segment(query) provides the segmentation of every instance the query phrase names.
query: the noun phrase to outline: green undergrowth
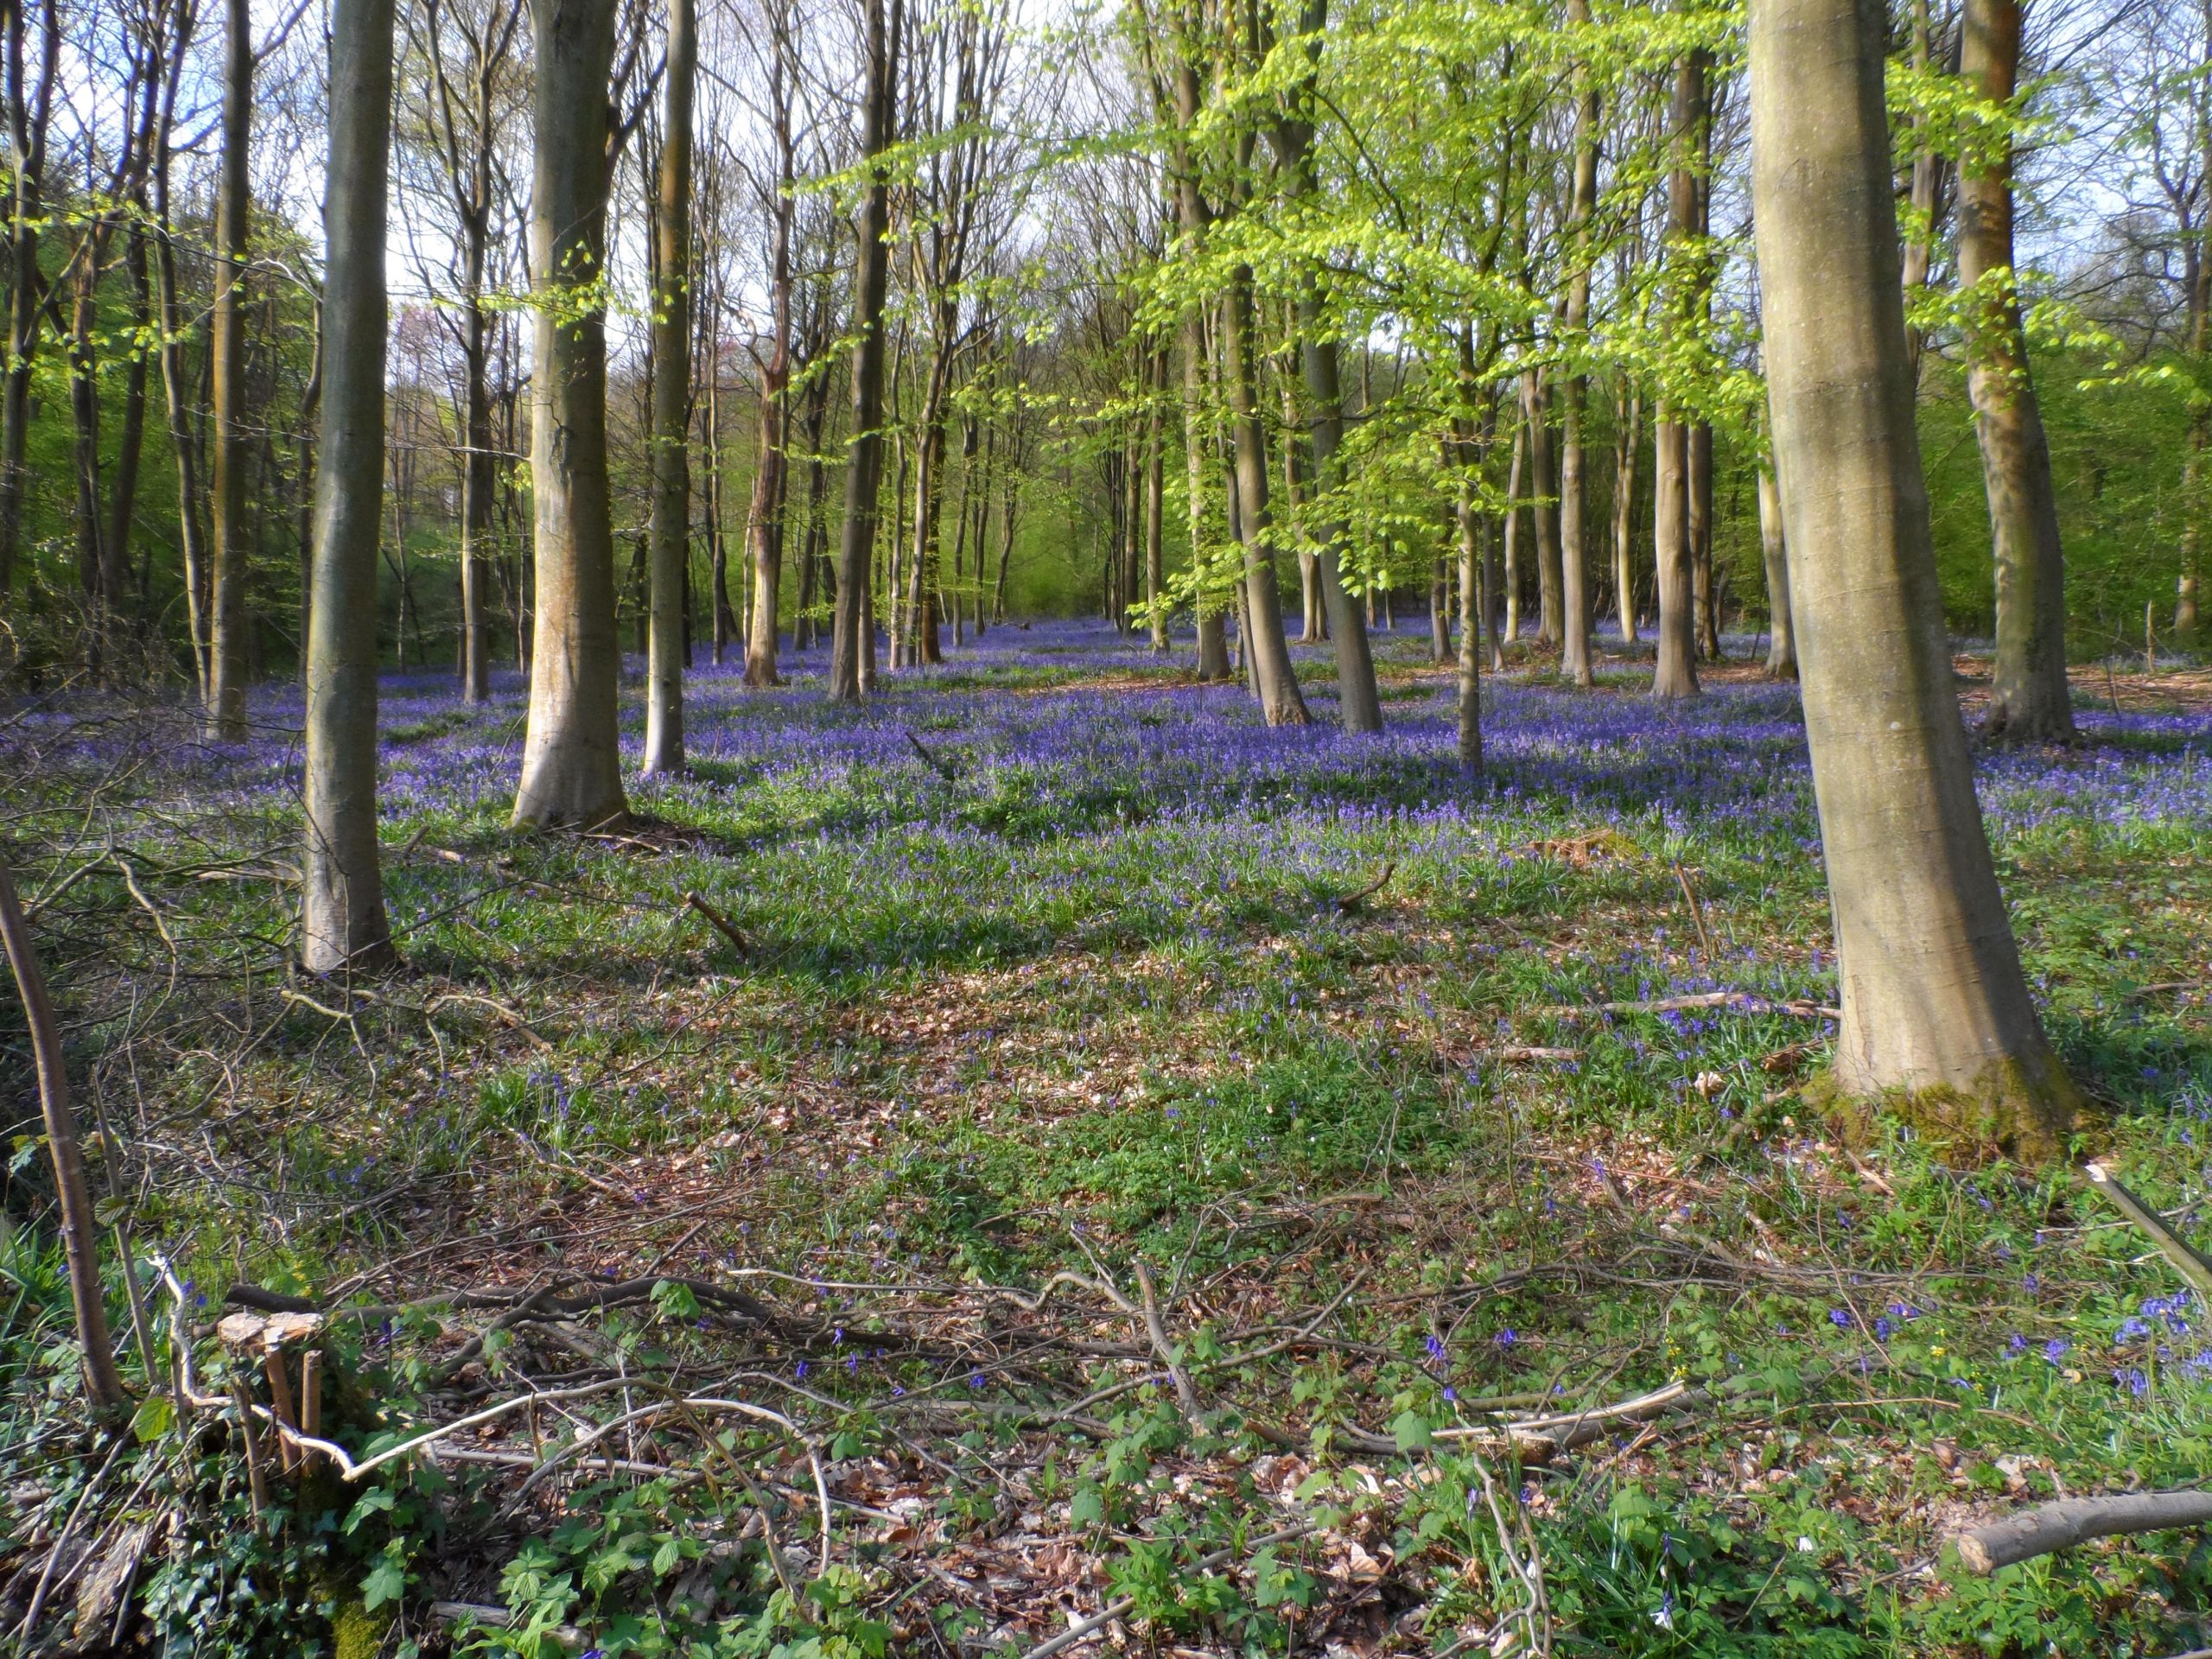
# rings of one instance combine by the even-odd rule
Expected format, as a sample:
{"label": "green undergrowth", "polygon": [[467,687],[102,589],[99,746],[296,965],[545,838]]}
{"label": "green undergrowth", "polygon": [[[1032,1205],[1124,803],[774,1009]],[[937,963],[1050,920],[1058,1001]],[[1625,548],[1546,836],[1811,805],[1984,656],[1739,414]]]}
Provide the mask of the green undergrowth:
{"label": "green undergrowth", "polygon": [[[2190,1535],[2093,1545],[1978,1580],[1942,1548],[1956,1525],[2037,1497],[2196,1481],[2212,1457],[2212,1332],[2165,1265],[2066,1173],[1961,1165],[1891,1127],[1847,1149],[1802,1087],[1825,1065],[1826,1024],[1786,1007],[1591,1013],[1590,1006],[1735,989],[1777,1002],[1833,1000],[1825,901],[1802,787],[1770,772],[1771,815],[1597,810],[1531,789],[1439,829],[1413,761],[1180,813],[1133,781],[1084,793],[1039,763],[999,764],[935,701],[915,725],[957,777],[900,760],[799,776],[732,761],[638,801],[672,832],[653,850],[510,835],[496,802],[431,798],[386,824],[391,908],[413,975],[358,989],[284,983],[283,880],[137,878],[192,970],[250,976],[219,1001],[252,1040],[208,1039],[87,1096],[209,1154],[139,1166],[103,1217],[126,1231],[164,1345],[157,1246],[201,1297],[237,1278],[318,1296],[370,1272],[379,1299],[548,1274],[665,1276],[650,1302],[579,1324],[629,1367],[745,1388],[810,1421],[836,1470],[895,1464],[923,1503],[896,1527],[842,1512],[834,1565],[820,1568],[807,1465],[758,1423],[715,1424],[680,1477],[578,1479],[518,1505],[512,1470],[410,1464],[257,1533],[222,1434],[149,1421],[102,1485],[190,1518],[142,1596],[177,1654],[362,1651],[714,1656],[1006,1650],[1037,1639],[1015,1640],[914,1561],[984,1557],[1008,1529],[1067,1541],[1159,1648],[1274,1654],[1323,1637],[1432,1652],[1515,1604],[1482,1477],[1540,1554],[1560,1654],[1757,1656],[2164,1654],[2212,1642],[2212,1566]],[[2199,989],[2212,946],[2212,862],[2192,828],[2052,813],[1998,836],[2024,953],[2063,1058],[2110,1111],[2098,1146],[2149,1200],[2196,1221],[2212,1135],[2212,1042]],[[41,1234],[14,1230],[0,1259],[7,1554],[73,1506],[106,1456],[75,1428],[66,1288]],[[810,1284],[1042,1287],[1058,1274],[1156,1285],[1198,1411],[1160,1380],[1049,1418],[1125,1375],[1122,1361],[1019,1361],[1007,1328]],[[1675,1382],[1712,1397],[1545,1464],[1467,1453],[1484,1398],[1596,1407]],[[96,991],[102,928],[162,958],[130,883],[109,868],[84,876],[57,971],[80,1061],[136,1028]],[[356,1332],[348,1357],[384,1413],[357,1450],[421,1418],[453,1337],[412,1316]],[[792,1276],[737,1281],[835,1328],[828,1347],[746,1351],[680,1282],[751,1269]],[[201,862],[286,845],[294,821],[282,793],[245,791],[200,828]],[[1071,688],[1075,664],[931,676],[935,690]],[[511,709],[393,733],[410,748],[497,740]],[[1133,1319],[1093,1296],[1060,1334],[1143,1344]],[[473,1388],[507,1392],[540,1360],[493,1344]],[[39,1154],[16,1141],[10,1211],[36,1211]],[[512,1624],[430,1620],[434,1599],[508,1609]],[[1329,1344],[1252,1357],[1320,1315]],[[1294,1510],[1328,1529],[1254,1551]],[[732,920],[742,952],[686,905],[696,893]],[[9,805],[58,823],[67,788]],[[1348,1536],[1381,1568],[1369,1594],[1343,1551]]]}

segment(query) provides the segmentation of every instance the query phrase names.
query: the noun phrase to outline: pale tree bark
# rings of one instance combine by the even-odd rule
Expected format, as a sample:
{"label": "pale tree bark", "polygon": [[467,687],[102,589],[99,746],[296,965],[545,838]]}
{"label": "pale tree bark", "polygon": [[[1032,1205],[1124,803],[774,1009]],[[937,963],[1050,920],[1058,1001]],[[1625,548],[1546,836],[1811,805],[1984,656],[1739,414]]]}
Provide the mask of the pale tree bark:
{"label": "pale tree bark", "polygon": [[844,520],[841,528],[836,602],[833,622],[830,695],[839,700],[857,701],[874,676],[874,645],[869,604],[881,479],[884,355],[883,315],[888,283],[888,167],[885,157],[893,143],[902,0],[866,0],[867,84],[863,108],[863,149],[870,178],[857,225],[852,327],[858,337],[854,353]]}
{"label": "pale tree bark", "polygon": [[607,462],[604,264],[609,175],[609,93],[615,0],[533,0],[536,132],[531,240],[535,337],[531,467],[534,514],[536,607],[529,719],[513,821],[517,827],[567,825],[597,828],[627,818],[618,741],[619,649]]}
{"label": "pale tree bark", "polygon": [[1288,652],[1271,541],[1266,436],[1254,391],[1251,279],[1249,269],[1239,266],[1230,274],[1223,304],[1224,381],[1232,427],[1239,524],[1244,553],[1245,648],[1255,687],[1268,725],[1306,724],[1310,720]]}
{"label": "pale tree bark", "polygon": [[1776,455],[1783,493],[1807,731],[1834,922],[1841,1007],[1833,1076],[1847,1096],[1909,1095],[1933,1126],[2042,1159],[2061,1156],[2079,1096],[2044,1039],[2027,987],[1982,826],[1946,641],[1908,370],[1884,78],[1888,14],[1881,0],[1758,0],[1750,15],[1753,193]]}
{"label": "pale tree bark", "polygon": [[1503,651],[1519,642],[1522,632],[1521,603],[1523,583],[1521,565],[1521,523],[1524,514],[1521,504],[1526,468],[1527,432],[1525,423],[1516,420],[1508,469],[1502,557],[1503,619],[1498,652],[1494,654],[1493,671],[1502,671],[1504,665]]}
{"label": "pale tree bark", "polygon": [[[1960,169],[1958,243],[1959,283],[1966,302],[1969,381],[1990,517],[1996,584],[1996,652],[1986,729],[1991,734],[2033,741],[2070,740],[2075,733],[2066,660],[2063,560],[2048,444],[2030,369],[2014,273],[2011,140],[2003,135]],[[1962,16],[1961,74],[1977,96],[2009,111],[2017,81],[2021,35],[2019,0],[1966,0]]]}
{"label": "pale tree bark", "polygon": [[[1164,550],[1164,401],[1166,396],[1167,346],[1163,341],[1148,353],[1147,404],[1145,446],[1144,549],[1151,642],[1154,652],[1163,654],[1169,650],[1169,609],[1166,599]],[[982,636],[982,619],[980,598],[982,547],[979,518],[977,635]]]}
{"label": "pale tree bark", "polygon": [[253,79],[250,0],[226,0],[223,110],[214,226],[215,256],[211,325],[212,363],[209,418],[213,431],[210,499],[213,512],[212,606],[206,729],[211,740],[241,741],[246,735],[245,683],[248,673],[246,585],[252,523],[247,505],[246,476],[252,421],[245,404],[244,306],[250,206],[249,151]]}
{"label": "pale tree bark", "polygon": [[1769,607],[1769,649],[1764,670],[1771,679],[1796,679],[1798,671],[1789,594],[1787,541],[1777,479],[1771,465],[1760,468],[1758,483],[1758,515]]}
{"label": "pale tree bark", "polygon": [[[1594,684],[1592,615],[1585,533],[1585,448],[1582,431],[1587,397],[1587,377],[1577,369],[1567,376],[1562,404],[1562,443],[1559,481],[1559,534],[1561,550],[1562,674],[1583,688]],[[1568,214],[1569,270],[1561,325],[1570,350],[1578,350],[1589,318],[1591,284],[1588,224],[1595,207],[1602,103],[1587,62],[1578,57],[1573,73],[1576,84],[1573,173]],[[1586,28],[1592,21],[1588,0],[1567,0],[1569,26]]]}
{"label": "pale tree bark", "polygon": [[[494,100],[520,24],[522,0],[499,0],[470,16],[442,0],[425,0],[423,34],[432,70],[425,97],[458,226],[449,274],[459,277],[461,380],[459,416],[461,438],[461,676],[464,702],[480,704],[489,695],[489,597],[493,577],[489,556],[496,478],[489,365],[492,314],[486,290],[493,216],[498,208],[493,168],[499,111]],[[469,53],[464,67],[450,65],[447,57],[448,16],[460,22]]]}
{"label": "pale tree bark", "polygon": [[162,111],[156,135],[152,177],[156,222],[154,271],[165,410],[171,434],[178,477],[180,547],[195,686],[203,708],[209,704],[211,677],[209,651],[210,567],[199,464],[200,446],[193,416],[193,391],[184,353],[185,323],[179,291],[170,196],[174,112],[190,40],[192,11],[188,6],[179,16],[164,84]]}
{"label": "pale tree bark", "polygon": [[[1370,647],[1358,607],[1344,588],[1341,563],[1345,529],[1332,505],[1342,480],[1338,452],[1343,440],[1344,409],[1339,346],[1326,308],[1320,270],[1308,268],[1299,280],[1296,305],[1300,362],[1307,405],[1306,435],[1313,463],[1314,571],[1337,667],[1341,721],[1347,733],[1379,734],[1383,723]],[[1305,0],[1300,27],[1308,69],[1292,93],[1298,113],[1277,126],[1274,139],[1286,175],[1286,195],[1294,202],[1312,195],[1317,188],[1311,162],[1314,130],[1305,106],[1312,102],[1313,69],[1326,23],[1326,0]],[[1274,587],[1271,556],[1267,586]],[[1297,699],[1295,677],[1291,678],[1292,698]],[[1289,668],[1286,645],[1282,667]]]}
{"label": "pale tree bark", "polygon": [[1614,495],[1611,525],[1618,637],[1624,644],[1633,645],[1639,639],[1635,596],[1634,518],[1642,431],[1643,399],[1624,383],[1616,403],[1618,416]]}
{"label": "pale tree bark", "polygon": [[667,27],[664,131],[658,179],[656,289],[652,314],[653,383],[646,733],[642,769],[646,775],[677,775],[685,770],[683,683],[687,636],[685,603],[689,583],[690,486],[688,449],[690,411],[692,124],[697,51],[695,0],[670,0]]}
{"label": "pale tree bark", "polygon": [[1654,425],[1654,537],[1657,601],[1656,656],[1653,695],[1661,699],[1692,698],[1700,692],[1696,667],[1694,570],[1689,530],[1688,429],[1662,399]]}
{"label": "pale tree bark", "polygon": [[[1690,433],[1668,395],[1662,394],[1656,411],[1654,454],[1654,541],[1658,605],[1656,665],[1652,695],[1663,700],[1694,696],[1700,691],[1696,671],[1696,586],[1694,546],[1691,533]],[[1704,99],[1705,67],[1702,51],[1693,49],[1678,59],[1670,115],[1673,161],[1669,184],[1669,238],[1678,243],[1696,234],[1699,190],[1694,165]],[[1675,279],[1691,291],[1677,295],[1675,315],[1687,321],[1694,301],[1695,276],[1688,272]]]}
{"label": "pale tree bark", "polygon": [[386,966],[395,959],[381,884],[377,827],[378,573],[384,458],[387,301],[385,257],[393,73],[394,0],[334,0],[330,26],[329,149],[325,177],[326,278],[321,309],[322,381],[305,685],[304,842],[302,871],[302,963],[310,974],[327,975]]}
{"label": "pale tree bark", "polygon": [[768,82],[772,134],[779,163],[773,198],[766,203],[769,228],[767,272],[770,319],[767,360],[762,365],[759,409],[759,448],[747,521],[747,539],[753,580],[744,677],[747,684],[760,689],[782,683],[778,656],[784,550],[784,505],[787,490],[792,279],[791,250],[796,168],[790,106],[798,54],[791,35],[791,8],[781,0],[769,6],[769,44],[772,57]]}
{"label": "pale tree bark", "polygon": [[[1211,589],[1211,573],[1205,537],[1207,413],[1206,378],[1209,349],[1204,308],[1195,298],[1185,304],[1181,325],[1182,399],[1188,529],[1192,569],[1198,679],[1205,682],[1225,681],[1232,676],[1226,635],[1226,610]],[[1198,120],[1201,98],[1193,40],[1185,32],[1177,33],[1173,80],[1174,135],[1169,149],[1170,172],[1179,228],[1194,253],[1203,241],[1213,214],[1203,190],[1190,137]]]}
{"label": "pale tree bark", "polygon": [[1520,377],[1522,414],[1528,434],[1527,472],[1529,496],[1529,510],[1537,569],[1539,610],[1538,646],[1558,647],[1563,639],[1563,563],[1559,533],[1558,480],[1554,469],[1549,423],[1551,396],[1548,378],[1531,369]]}

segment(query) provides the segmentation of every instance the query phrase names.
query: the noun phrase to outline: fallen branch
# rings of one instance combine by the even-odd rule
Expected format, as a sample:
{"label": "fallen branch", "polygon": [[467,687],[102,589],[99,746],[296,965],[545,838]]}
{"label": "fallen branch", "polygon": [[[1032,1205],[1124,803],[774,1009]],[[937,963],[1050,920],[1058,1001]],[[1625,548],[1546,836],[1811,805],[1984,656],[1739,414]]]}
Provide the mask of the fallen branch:
{"label": "fallen branch", "polygon": [[724,914],[710,904],[696,891],[688,891],[684,896],[684,903],[702,917],[728,940],[741,956],[750,956],[752,947],[747,939]]}
{"label": "fallen branch", "polygon": [[927,747],[914,734],[909,731],[906,734],[909,742],[919,757],[947,783],[957,782],[958,772],[953,766]]}
{"label": "fallen branch", "polygon": [[1984,1574],[2098,1537],[2134,1535],[2212,1522],[2212,1490],[2186,1490],[2056,1500],[1956,1535],[1954,1541],[1960,1559],[1970,1568]]}
{"label": "fallen branch", "polygon": [[2163,1255],[2199,1294],[2212,1298],[2212,1262],[2183,1238],[2156,1210],[2146,1205],[2115,1179],[2101,1163],[2093,1162],[2084,1168],[2085,1178],[2141,1230],[2149,1236]]}
{"label": "fallen branch", "polygon": [[1529,1017],[1574,1020],[1611,1014],[1646,1014],[1721,1007],[1745,1014],[1772,1013],[1807,1018],[1840,1019],[1840,1009],[1801,999],[1775,1000],[1748,992],[1721,990],[1664,998],[1609,1001],[1592,1004],[1546,1006],[1529,1011]]}
{"label": "fallen branch", "polygon": [[1351,913],[1367,899],[1380,893],[1391,879],[1395,872],[1395,861],[1387,861],[1381,874],[1370,885],[1335,900],[1336,906],[1340,913]]}

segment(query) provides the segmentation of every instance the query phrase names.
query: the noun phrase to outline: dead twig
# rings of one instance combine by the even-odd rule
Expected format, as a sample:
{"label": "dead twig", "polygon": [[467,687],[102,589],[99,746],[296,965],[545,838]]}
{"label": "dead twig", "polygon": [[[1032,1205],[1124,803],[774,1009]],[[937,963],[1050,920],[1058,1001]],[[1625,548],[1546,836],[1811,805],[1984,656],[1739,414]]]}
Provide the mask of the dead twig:
{"label": "dead twig", "polygon": [[709,923],[743,956],[750,957],[752,948],[749,941],[726,916],[696,891],[688,891],[684,896],[684,903]]}
{"label": "dead twig", "polygon": [[947,783],[956,783],[958,779],[958,772],[951,764],[924,745],[918,736],[909,730],[906,734],[910,744],[920,758]]}
{"label": "dead twig", "polygon": [[1380,893],[1390,880],[1395,872],[1395,861],[1386,861],[1379,876],[1369,885],[1353,893],[1337,899],[1334,905],[1339,912],[1348,914],[1357,911],[1364,901]]}

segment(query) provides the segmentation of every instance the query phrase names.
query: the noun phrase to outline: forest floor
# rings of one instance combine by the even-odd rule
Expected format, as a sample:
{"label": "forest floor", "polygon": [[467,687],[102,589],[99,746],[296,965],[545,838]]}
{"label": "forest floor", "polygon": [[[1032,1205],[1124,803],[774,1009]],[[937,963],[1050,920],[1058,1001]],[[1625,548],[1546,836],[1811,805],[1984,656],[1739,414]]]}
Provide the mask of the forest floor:
{"label": "forest floor", "polygon": [[[2212,1332],[2164,1263],[2067,1172],[2037,1175],[1885,1125],[1846,1128],[1799,1092],[1823,1068],[1834,977],[1796,694],[1736,662],[1694,703],[1656,707],[1625,659],[1580,694],[1525,668],[1485,684],[1486,778],[1454,770],[1452,683],[1416,635],[1379,636],[1388,733],[1339,734],[1325,650],[1297,652],[1317,725],[1269,731],[1246,697],[1096,626],[1003,627],[856,710],[827,702],[813,652],[771,693],[703,665],[690,681],[690,778],[637,785],[632,833],[525,837],[505,828],[524,715],[514,683],[472,710],[434,673],[393,677],[383,707],[387,889],[407,971],[349,988],[288,975],[298,698],[271,691],[247,746],[201,746],[181,719],[92,702],[24,707],[0,728],[0,808],[62,997],[104,1185],[158,1338],[172,1300],[149,1264],[160,1250],[202,1332],[234,1282],[366,1312],[333,1321],[331,1431],[353,1449],[541,1394],[352,1486],[308,1479],[288,1522],[257,1541],[232,1440],[146,1423],[137,1504],[67,1428],[67,1297],[36,1235],[0,1246],[16,1302],[0,1352],[0,1616],[22,1620],[35,1580],[79,1610],[128,1542],[145,1599],[115,1630],[194,1633],[176,1652],[299,1653],[361,1631],[434,1653],[1024,1653],[1114,1608],[1071,1651],[1691,1655],[2167,1654],[2212,1643],[2212,1554],[2184,1535],[2094,1545],[1976,1578],[1943,1548],[1957,1528],[2039,1497],[2199,1481],[2212,1456]],[[1980,753],[1981,800],[2030,969],[2056,1044],[2101,1108],[2084,1140],[2144,1196],[2197,1223],[2212,1183],[2212,674],[2093,671],[2080,679],[2078,747]],[[187,1517],[156,1545],[133,1522],[164,1502]],[[7,1206],[33,1207],[39,1164],[22,1153]]]}

